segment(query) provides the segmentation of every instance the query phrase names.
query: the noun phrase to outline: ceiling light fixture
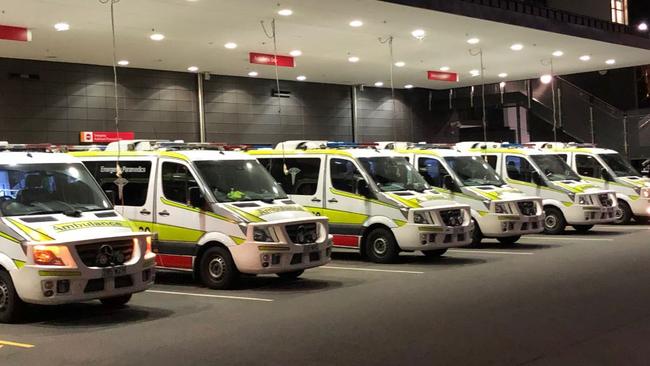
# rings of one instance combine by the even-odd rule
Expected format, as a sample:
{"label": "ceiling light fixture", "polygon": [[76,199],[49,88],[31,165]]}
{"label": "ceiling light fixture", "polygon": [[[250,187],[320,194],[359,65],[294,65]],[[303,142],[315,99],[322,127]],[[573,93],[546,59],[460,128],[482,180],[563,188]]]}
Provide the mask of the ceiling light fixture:
{"label": "ceiling light fixture", "polygon": [[306,76],[302,75],[298,76],[295,78],[299,81],[305,81],[307,79]]}
{"label": "ceiling light fixture", "polygon": [[374,83],[374,86],[377,87],[381,87],[385,84],[383,82],[379,81],[378,81]]}
{"label": "ceiling light fixture", "polygon": [[293,14],[293,11],[290,9],[282,9],[277,12],[277,13],[282,16],[289,16]]}
{"label": "ceiling light fixture", "polygon": [[467,43],[473,45],[480,43],[480,39],[478,38],[471,38],[467,40]]}
{"label": "ceiling light fixture", "polygon": [[70,25],[69,24],[64,22],[60,22],[55,24],[54,27],[56,30],[57,31],[67,31],[70,29]]}
{"label": "ceiling light fixture", "polygon": [[353,27],[357,28],[363,26],[363,22],[360,20],[354,20],[349,23],[349,24],[352,28]]}
{"label": "ceiling light fixture", "polygon": [[499,79],[500,78],[504,78],[508,77],[508,74],[506,73],[502,73],[498,74]]}
{"label": "ceiling light fixture", "polygon": [[480,75],[480,71],[475,69],[470,71],[470,75],[473,77],[479,76]]}
{"label": "ceiling light fixture", "polygon": [[352,63],[356,63],[360,60],[359,57],[354,56],[350,56],[348,59],[348,61]]}
{"label": "ceiling light fixture", "polygon": [[154,41],[161,41],[166,38],[165,37],[163,34],[157,33],[155,33],[150,35],[150,39]]}
{"label": "ceiling light fixture", "polygon": [[410,84],[408,84],[403,87],[406,89],[412,89],[414,86]]}
{"label": "ceiling light fixture", "polygon": [[499,85],[501,89],[505,88],[506,84],[507,83],[503,81],[499,83]]}
{"label": "ceiling light fixture", "polygon": [[614,59],[608,59],[607,61],[606,59],[606,64],[608,65],[612,65],[616,64],[616,60]]}
{"label": "ceiling light fixture", "polygon": [[649,27],[647,23],[643,22],[637,26],[637,28],[638,30],[643,32],[648,31]]}
{"label": "ceiling light fixture", "polygon": [[397,67],[403,67],[405,66],[405,62],[401,61],[398,61],[393,64]]}
{"label": "ceiling light fixture", "polygon": [[121,60],[116,63],[121,66],[125,66],[129,65],[129,61],[127,60]]}
{"label": "ceiling light fixture", "polygon": [[562,57],[564,54],[564,52],[560,50],[557,50],[552,53],[552,55],[555,57]]}
{"label": "ceiling light fixture", "polygon": [[224,47],[228,49],[233,49],[237,48],[237,44],[233,42],[229,42],[225,44],[224,43]]}
{"label": "ceiling light fixture", "polygon": [[425,38],[426,32],[422,29],[417,29],[413,31],[412,30],[411,34],[413,37],[419,40],[421,40]]}
{"label": "ceiling light fixture", "polygon": [[298,50],[291,50],[289,54],[294,57],[297,57],[302,55],[302,51]]}
{"label": "ceiling light fixture", "polygon": [[446,72],[450,70],[450,67],[448,66],[442,66],[444,67],[440,67],[440,71]]}
{"label": "ceiling light fixture", "polygon": [[248,74],[248,76],[253,77],[254,77],[258,76],[258,72],[254,71],[250,71]]}
{"label": "ceiling light fixture", "polygon": [[586,61],[590,61],[591,60],[591,56],[589,55],[584,55],[579,57],[580,60],[586,62]]}
{"label": "ceiling light fixture", "polygon": [[196,66],[191,66],[187,68],[188,71],[192,72],[196,72],[200,69]]}
{"label": "ceiling light fixture", "polygon": [[521,44],[515,44],[511,45],[510,49],[514,51],[519,51],[523,50],[524,46]]}
{"label": "ceiling light fixture", "polygon": [[540,77],[541,82],[544,84],[550,84],[553,79],[553,77],[549,74],[545,74]]}

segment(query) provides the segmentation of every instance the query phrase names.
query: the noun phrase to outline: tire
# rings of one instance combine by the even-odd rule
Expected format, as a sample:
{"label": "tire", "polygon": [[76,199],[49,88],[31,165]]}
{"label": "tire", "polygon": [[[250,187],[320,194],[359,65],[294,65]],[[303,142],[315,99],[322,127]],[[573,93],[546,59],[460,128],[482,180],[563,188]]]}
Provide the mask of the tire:
{"label": "tire", "polygon": [[365,253],[367,258],[372,262],[385,264],[395,262],[399,254],[399,249],[393,234],[390,230],[383,228],[375,228],[367,235],[365,243]]}
{"label": "tire", "polygon": [[573,228],[579,233],[586,233],[594,227],[594,225],[573,225]]}
{"label": "tire", "polygon": [[115,308],[120,308],[124,306],[131,300],[132,296],[132,294],[126,294],[128,295],[123,295],[100,299],[100,302],[105,306]]}
{"label": "tire", "polygon": [[483,236],[482,232],[476,220],[472,218],[473,228],[473,229],[471,233],[471,241],[470,246],[475,247],[480,247],[482,242]]}
{"label": "tire", "polygon": [[446,247],[445,249],[427,250],[422,252],[425,256],[431,258],[435,258],[440,257],[446,253],[448,249]]}
{"label": "tire", "polygon": [[615,212],[616,219],[613,223],[620,225],[625,225],[630,224],[633,214],[629,204],[622,200],[618,200],[618,206]]}
{"label": "tire", "polygon": [[561,234],[565,231],[566,225],[566,221],[562,213],[558,208],[548,206],[544,208],[545,215],[544,224],[544,233],[548,235],[557,235]]}
{"label": "tire", "polygon": [[521,237],[521,235],[516,235],[518,236],[502,237],[498,237],[497,239],[501,244],[506,245],[514,245]]}
{"label": "tire", "polygon": [[205,252],[201,257],[198,270],[200,279],[205,286],[212,289],[232,289],[236,284],[240,274],[235,265],[230,253],[226,248],[220,247],[212,247]]}
{"label": "tire", "polygon": [[304,270],[296,270],[298,271],[284,272],[280,273],[276,273],[277,276],[283,279],[296,279],[301,276],[304,272]]}
{"label": "tire", "polygon": [[15,323],[21,320],[24,316],[27,305],[21,300],[16,291],[13,282],[9,273],[1,269],[0,270],[0,322],[5,323]]}

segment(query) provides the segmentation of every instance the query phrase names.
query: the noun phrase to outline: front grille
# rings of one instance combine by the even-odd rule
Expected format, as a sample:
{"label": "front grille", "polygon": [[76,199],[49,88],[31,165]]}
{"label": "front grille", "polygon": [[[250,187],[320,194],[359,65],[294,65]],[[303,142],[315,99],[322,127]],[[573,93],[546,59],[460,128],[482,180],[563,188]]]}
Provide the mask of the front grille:
{"label": "front grille", "polygon": [[441,217],[445,225],[450,226],[461,226],[463,223],[463,218],[462,211],[459,209],[455,209],[453,210],[444,210],[440,212]]}
{"label": "front grille", "polygon": [[317,224],[312,222],[313,223],[304,223],[300,224],[288,225],[285,228],[288,235],[291,241],[295,244],[301,244],[314,243],[318,240]]}
{"label": "front grille", "polygon": [[522,214],[526,216],[532,216],[536,215],[536,210],[537,212],[535,205],[533,201],[520,201],[522,202],[517,202],[518,206],[519,209]]}
{"label": "front grille", "polygon": [[602,206],[609,207],[613,206],[613,202],[610,198],[608,194],[600,194],[599,193],[598,198]]}
{"label": "front grille", "polygon": [[[89,267],[105,267],[123,264],[131,259],[133,255],[134,245],[133,241],[130,239],[120,241],[95,243],[78,245],[76,247],[77,252],[82,262]],[[102,253],[108,261],[101,262]]]}

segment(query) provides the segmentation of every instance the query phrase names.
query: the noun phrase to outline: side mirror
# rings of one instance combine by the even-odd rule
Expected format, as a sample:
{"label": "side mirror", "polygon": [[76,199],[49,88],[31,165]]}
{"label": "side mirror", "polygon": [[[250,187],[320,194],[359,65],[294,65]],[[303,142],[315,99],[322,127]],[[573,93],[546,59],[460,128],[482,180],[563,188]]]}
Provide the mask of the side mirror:
{"label": "side mirror", "polygon": [[451,191],[458,192],[459,190],[457,185],[453,179],[450,175],[444,175],[443,180],[443,187]]}
{"label": "side mirror", "polygon": [[110,190],[106,189],[104,192],[108,198],[112,205],[116,205],[117,199],[116,193],[114,190]]}
{"label": "side mirror", "polygon": [[537,171],[533,171],[531,174],[531,178],[533,183],[539,186],[544,186],[546,185],[544,180],[543,180],[541,176]]}
{"label": "side mirror", "polygon": [[192,207],[201,208],[205,205],[205,200],[201,190],[199,187],[190,187],[189,190],[189,202]]}
{"label": "side mirror", "polygon": [[602,179],[606,180],[607,181],[612,181],[614,180],[612,176],[606,168],[601,168],[601,171],[600,171]]}
{"label": "side mirror", "polygon": [[367,198],[372,198],[375,196],[374,195],[371,190],[369,184],[364,180],[362,179],[357,181],[357,192],[358,194]]}

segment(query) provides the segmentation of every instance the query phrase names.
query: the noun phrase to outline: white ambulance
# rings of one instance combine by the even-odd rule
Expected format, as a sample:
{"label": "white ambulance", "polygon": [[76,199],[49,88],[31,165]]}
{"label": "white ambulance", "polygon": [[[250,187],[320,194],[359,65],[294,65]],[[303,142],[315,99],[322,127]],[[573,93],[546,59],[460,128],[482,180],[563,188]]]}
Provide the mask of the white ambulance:
{"label": "white ambulance", "polygon": [[334,246],[358,250],[372,261],[380,263],[389,263],[396,259],[400,251],[420,251],[429,256],[439,256],[445,253],[447,248],[463,246],[470,243],[471,220],[469,206],[446,200],[445,196],[432,189],[403,156],[391,151],[377,149],[372,146],[322,141],[287,141],[277,145],[276,150],[266,149],[248,151],[267,168],[294,200],[316,214],[329,217],[331,230],[334,235]]}
{"label": "white ambulance", "polygon": [[127,303],[133,293],[144,291],[154,282],[155,255],[151,250],[151,235],[134,231],[132,224],[115,211],[109,200],[80,161],[66,154],[42,152],[49,149],[43,146],[9,145],[5,143],[0,146],[0,274],[0,322],[15,322],[24,314],[25,303],[48,305],[77,302],[97,299],[108,306],[119,306]]}
{"label": "white ambulance", "polygon": [[505,143],[489,142],[465,142],[455,145],[459,150],[479,153],[505,180],[508,184],[530,195],[542,197],[545,215],[544,226],[544,232],[548,234],[562,234],[568,224],[580,232],[585,232],[591,229],[594,225],[614,222],[617,203],[615,193],[610,190],[603,190],[592,184],[581,179],[566,162],[552,152]]}
{"label": "white ambulance", "polygon": [[618,206],[616,212],[616,224],[627,224],[634,218],[637,222],[647,223],[650,216],[650,179],[641,175],[630,163],[614,150],[599,148],[590,144],[565,143],[557,142],[534,142],[531,146],[552,151],[563,159],[585,180],[601,188],[615,191],[618,201]]}
{"label": "white ambulance", "polygon": [[470,205],[474,222],[473,245],[479,245],[483,237],[494,238],[504,244],[514,244],[523,235],[543,232],[542,198],[528,195],[506,184],[494,170],[478,153],[459,152],[448,145],[401,143],[397,142],[387,143],[380,142],[379,146],[384,146],[406,156],[430,185],[450,196],[454,201]]}
{"label": "white ambulance", "polygon": [[281,277],[296,278],[306,270],[330,262],[331,242],[326,218],[315,216],[289,198],[266,170],[253,157],[241,152],[223,151],[223,146],[140,140],[109,144],[105,151],[71,152],[81,159],[103,188],[118,192],[120,188],[115,186],[116,166],[119,162],[123,177],[127,182],[122,188],[122,197],[117,197],[117,209],[135,223],[141,230],[154,233],[154,246],[158,268],[191,272],[209,288],[226,289],[234,286],[240,274],[276,274]]}

